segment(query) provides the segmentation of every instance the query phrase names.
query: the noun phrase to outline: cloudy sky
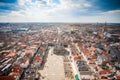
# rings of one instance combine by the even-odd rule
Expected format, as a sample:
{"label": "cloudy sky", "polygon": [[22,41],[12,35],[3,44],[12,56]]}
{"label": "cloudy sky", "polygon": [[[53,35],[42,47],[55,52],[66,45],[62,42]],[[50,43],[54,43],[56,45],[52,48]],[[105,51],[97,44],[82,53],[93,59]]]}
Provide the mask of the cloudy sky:
{"label": "cloudy sky", "polygon": [[120,0],[0,0],[0,22],[105,22],[105,21],[107,22],[120,23]]}

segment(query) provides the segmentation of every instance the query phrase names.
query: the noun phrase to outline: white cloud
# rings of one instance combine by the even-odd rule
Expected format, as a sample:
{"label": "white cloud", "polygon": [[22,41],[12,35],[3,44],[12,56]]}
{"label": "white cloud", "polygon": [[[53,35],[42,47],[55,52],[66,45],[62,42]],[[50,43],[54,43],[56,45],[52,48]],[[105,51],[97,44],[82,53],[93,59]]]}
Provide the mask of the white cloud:
{"label": "white cloud", "polygon": [[18,0],[18,4],[21,6],[25,5],[25,3],[31,3],[33,1],[31,0]]}
{"label": "white cloud", "polygon": [[91,7],[91,4],[86,3],[82,5],[84,5],[84,7]]}
{"label": "white cloud", "polygon": [[117,13],[115,12],[119,13],[120,11],[118,10],[114,11],[110,11],[106,13],[102,13],[101,16],[88,16],[90,15],[86,16],[80,15],[76,17],[74,16],[76,15],[75,12],[78,12],[78,14],[85,13],[87,13],[87,8],[91,7],[92,5],[88,2],[85,0],[60,0],[60,3],[58,4],[53,2],[53,0],[37,0],[34,2],[31,1],[33,0],[18,0],[18,2],[20,9],[19,11],[11,11],[11,13],[8,13],[10,14],[4,16],[0,16],[0,21],[3,22],[3,21],[10,22],[103,22],[107,21],[111,22],[114,21],[118,21],[114,18],[112,18],[110,19],[105,17],[104,18],[105,14],[110,13]]}
{"label": "white cloud", "polygon": [[105,12],[103,14],[107,13],[110,14],[119,13],[120,15],[120,10],[113,10]]}

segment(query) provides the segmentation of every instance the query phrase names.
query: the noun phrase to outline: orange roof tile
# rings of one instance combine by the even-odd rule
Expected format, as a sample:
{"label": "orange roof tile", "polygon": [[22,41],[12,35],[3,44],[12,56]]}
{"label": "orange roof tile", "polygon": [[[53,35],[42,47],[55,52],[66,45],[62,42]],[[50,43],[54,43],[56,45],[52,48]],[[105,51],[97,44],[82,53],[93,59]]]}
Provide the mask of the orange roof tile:
{"label": "orange roof tile", "polygon": [[11,52],[6,56],[8,57],[12,57],[16,55],[16,53],[15,52]]}
{"label": "orange roof tile", "polygon": [[84,54],[87,55],[91,54],[91,53],[88,49],[84,48],[83,51]]}
{"label": "orange roof tile", "polygon": [[35,52],[32,50],[26,50],[25,53],[27,54],[31,54]]}
{"label": "orange roof tile", "polygon": [[0,76],[0,80],[15,80],[14,77],[15,76]]}
{"label": "orange roof tile", "polygon": [[117,75],[116,78],[119,79],[120,79],[120,75]]}
{"label": "orange roof tile", "polygon": [[73,55],[74,60],[81,59],[81,57],[77,55]]}
{"label": "orange roof tile", "polygon": [[92,59],[97,59],[98,56],[93,56],[95,55],[91,56]]}
{"label": "orange roof tile", "polygon": [[40,56],[35,56],[34,60],[38,62],[40,61]]}
{"label": "orange roof tile", "polygon": [[12,69],[13,71],[14,72],[19,73],[21,71],[21,67],[16,65],[15,66],[14,65]]}
{"label": "orange roof tile", "polygon": [[78,47],[81,49],[83,49],[82,44],[83,43],[78,43]]}
{"label": "orange roof tile", "polygon": [[108,74],[112,72],[109,70],[103,70],[101,71],[100,72],[101,75],[106,74]]}
{"label": "orange roof tile", "polygon": [[97,49],[93,46],[91,46],[91,49],[94,51]]}

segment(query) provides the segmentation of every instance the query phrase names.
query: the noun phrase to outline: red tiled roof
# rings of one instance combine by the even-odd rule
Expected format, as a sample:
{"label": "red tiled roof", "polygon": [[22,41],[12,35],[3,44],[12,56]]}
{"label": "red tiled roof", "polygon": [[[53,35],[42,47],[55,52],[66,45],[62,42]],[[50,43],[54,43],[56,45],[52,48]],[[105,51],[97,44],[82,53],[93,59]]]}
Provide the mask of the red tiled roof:
{"label": "red tiled roof", "polygon": [[31,54],[35,52],[32,50],[26,50],[25,53],[27,54]]}
{"label": "red tiled roof", "polygon": [[16,53],[15,52],[11,52],[6,56],[8,57],[12,57],[16,55]]}
{"label": "red tiled roof", "polygon": [[95,55],[91,56],[92,59],[97,59],[98,56],[93,56]]}
{"label": "red tiled roof", "polygon": [[120,75],[117,75],[116,78],[119,79],[120,79]]}
{"label": "red tiled roof", "polygon": [[81,43],[78,43],[78,46],[82,52],[86,55],[92,54],[91,53],[88,49],[84,48],[83,48]]}
{"label": "red tiled roof", "polygon": [[34,60],[38,62],[40,61],[40,56],[35,56]]}
{"label": "red tiled roof", "polygon": [[87,55],[91,54],[91,53],[88,49],[84,48],[83,51],[84,54]]}
{"label": "red tiled roof", "polygon": [[21,71],[21,67],[16,65],[15,66],[14,65],[12,69],[13,71],[14,72],[19,73]]}
{"label": "red tiled roof", "polygon": [[74,60],[81,59],[81,57],[77,55],[73,55],[74,59]]}
{"label": "red tiled roof", "polygon": [[112,72],[109,70],[103,70],[101,71],[100,72],[101,75],[106,74],[108,74]]}
{"label": "red tiled roof", "polygon": [[97,49],[93,46],[91,46],[91,49],[94,51]]}
{"label": "red tiled roof", "polygon": [[83,50],[82,43],[78,43],[78,47],[82,50]]}
{"label": "red tiled roof", "polygon": [[0,76],[0,80],[15,80],[13,76]]}

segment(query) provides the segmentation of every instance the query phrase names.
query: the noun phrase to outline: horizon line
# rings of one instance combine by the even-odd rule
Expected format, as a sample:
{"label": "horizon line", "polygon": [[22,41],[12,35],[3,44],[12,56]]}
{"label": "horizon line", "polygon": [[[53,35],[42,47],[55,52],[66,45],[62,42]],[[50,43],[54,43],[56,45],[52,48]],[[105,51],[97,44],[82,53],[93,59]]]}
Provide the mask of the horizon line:
{"label": "horizon line", "polygon": [[120,22],[106,22],[108,21],[102,22],[39,22],[35,21],[37,22],[0,22],[1,23],[74,23],[72,24],[76,23],[74,24],[85,23],[115,23],[118,24],[116,23],[120,24]]}

